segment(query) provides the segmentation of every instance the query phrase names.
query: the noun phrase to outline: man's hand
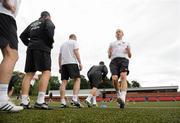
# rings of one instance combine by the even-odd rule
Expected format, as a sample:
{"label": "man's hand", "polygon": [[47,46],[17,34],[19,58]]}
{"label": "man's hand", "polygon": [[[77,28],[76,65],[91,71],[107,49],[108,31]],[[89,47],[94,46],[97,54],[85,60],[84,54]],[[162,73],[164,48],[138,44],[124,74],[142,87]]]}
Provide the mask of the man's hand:
{"label": "man's hand", "polygon": [[125,48],[125,53],[129,53],[130,52],[130,48],[127,46],[126,50]]}
{"label": "man's hand", "polygon": [[129,58],[131,58],[131,51],[129,46],[127,46],[126,50],[125,48],[125,53],[127,53]]}
{"label": "man's hand", "polygon": [[62,70],[61,71],[61,66],[59,69],[59,73],[61,74]]}
{"label": "man's hand", "polygon": [[79,70],[81,71],[83,68],[82,64],[79,64]]}
{"label": "man's hand", "polygon": [[61,69],[59,69],[59,73],[61,73]]}

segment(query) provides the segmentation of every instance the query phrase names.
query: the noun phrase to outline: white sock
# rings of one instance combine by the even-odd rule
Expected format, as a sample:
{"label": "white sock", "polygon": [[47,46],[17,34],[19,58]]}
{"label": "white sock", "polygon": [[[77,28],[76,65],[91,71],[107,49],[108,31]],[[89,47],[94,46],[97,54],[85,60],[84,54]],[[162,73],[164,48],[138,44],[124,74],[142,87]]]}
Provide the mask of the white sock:
{"label": "white sock", "polygon": [[72,100],[74,101],[78,101],[78,95],[73,95]]}
{"label": "white sock", "polygon": [[95,104],[97,104],[96,100],[96,96],[93,96],[93,104],[97,105]]}
{"label": "white sock", "polygon": [[45,101],[44,102],[45,92],[39,92],[38,94],[37,103],[40,104],[44,103]]}
{"label": "white sock", "polygon": [[22,98],[21,103],[25,105],[28,105],[29,101],[30,101],[28,95],[22,95]]}
{"label": "white sock", "polygon": [[127,91],[121,91],[121,98],[125,103]]}
{"label": "white sock", "polygon": [[122,94],[121,93],[119,89],[117,92],[116,90],[117,97],[120,98]]}
{"label": "white sock", "polygon": [[7,95],[8,91],[8,84],[0,84],[0,100],[1,102],[5,102],[9,100],[8,93]]}
{"label": "white sock", "polygon": [[91,98],[93,97],[90,93],[86,99],[87,101],[91,102]]}
{"label": "white sock", "polygon": [[61,100],[61,104],[62,104],[66,105],[66,101],[63,97]]}

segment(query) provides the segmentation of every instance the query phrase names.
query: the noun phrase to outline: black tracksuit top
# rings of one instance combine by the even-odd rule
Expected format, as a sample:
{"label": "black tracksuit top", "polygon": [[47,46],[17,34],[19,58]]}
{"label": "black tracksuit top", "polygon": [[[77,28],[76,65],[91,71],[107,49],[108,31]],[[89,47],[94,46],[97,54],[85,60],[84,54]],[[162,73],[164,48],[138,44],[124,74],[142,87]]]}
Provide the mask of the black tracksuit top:
{"label": "black tracksuit top", "polygon": [[89,70],[87,74],[88,78],[91,74],[97,74],[102,75],[102,79],[105,79],[106,75],[107,75],[108,71],[107,67],[104,65],[95,65],[93,66],[89,69]]}
{"label": "black tracksuit top", "polygon": [[51,20],[46,19],[44,20],[37,20],[33,22],[21,33],[20,38],[25,45],[28,46],[28,50],[31,49],[36,49],[45,51],[50,52],[53,46],[54,41],[53,36],[54,38],[54,31],[55,27]]}

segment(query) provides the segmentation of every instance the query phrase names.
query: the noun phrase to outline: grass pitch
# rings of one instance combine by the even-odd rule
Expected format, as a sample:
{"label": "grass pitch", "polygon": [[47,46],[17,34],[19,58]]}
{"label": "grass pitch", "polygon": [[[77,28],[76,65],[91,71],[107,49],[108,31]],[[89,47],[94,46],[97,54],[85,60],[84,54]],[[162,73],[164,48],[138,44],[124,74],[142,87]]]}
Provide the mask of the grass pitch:
{"label": "grass pitch", "polygon": [[107,105],[107,108],[89,108],[85,106],[84,108],[78,108],[72,107],[64,109],[62,109],[58,108],[59,103],[58,102],[57,102],[50,103],[51,106],[56,107],[54,110],[37,110],[33,109],[29,110],[24,110],[18,113],[6,113],[0,112],[0,123],[180,123],[180,102],[144,102],[128,103],[125,109],[119,109],[116,102],[100,102],[99,105]]}

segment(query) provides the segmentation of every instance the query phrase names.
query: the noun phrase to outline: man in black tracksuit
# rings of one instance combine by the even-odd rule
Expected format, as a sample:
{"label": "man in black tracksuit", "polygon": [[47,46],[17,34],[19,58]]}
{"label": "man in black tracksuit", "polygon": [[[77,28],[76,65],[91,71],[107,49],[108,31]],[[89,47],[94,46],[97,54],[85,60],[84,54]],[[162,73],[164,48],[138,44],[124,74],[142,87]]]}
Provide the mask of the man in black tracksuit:
{"label": "man in black tracksuit", "polygon": [[54,39],[53,40],[54,35],[54,31],[55,27],[51,20],[50,14],[46,11],[41,12],[41,17],[37,20],[33,22],[24,30],[20,36],[20,37],[22,41],[27,47],[27,54],[25,68],[26,75],[25,76],[22,83],[22,100],[21,105],[25,108],[30,108],[30,104],[28,96],[29,96],[29,92],[30,82],[35,74],[36,71],[41,71],[42,75],[40,79],[39,89],[38,96],[37,100],[34,106],[36,108],[44,109],[48,109],[48,105],[46,104],[44,100],[45,94],[47,87],[51,74],[51,50],[53,45]]}
{"label": "man in black tracksuit", "polygon": [[103,61],[102,61],[98,64],[100,65],[95,65],[91,67],[87,74],[88,77],[90,82],[91,88],[91,89],[90,93],[86,99],[85,102],[88,106],[89,107],[93,106],[97,106],[96,101],[96,93],[98,86],[101,82],[102,81],[104,80],[108,72],[107,67],[105,66]]}

